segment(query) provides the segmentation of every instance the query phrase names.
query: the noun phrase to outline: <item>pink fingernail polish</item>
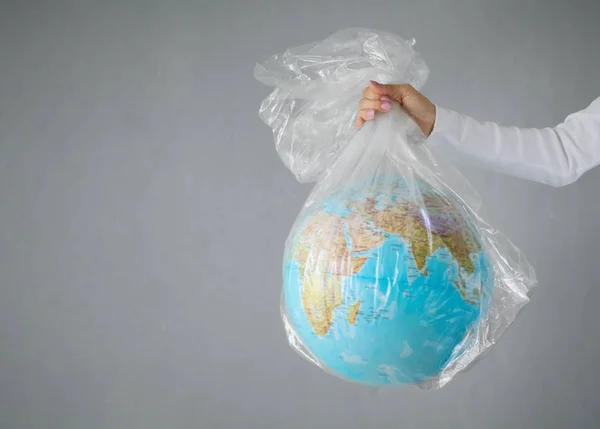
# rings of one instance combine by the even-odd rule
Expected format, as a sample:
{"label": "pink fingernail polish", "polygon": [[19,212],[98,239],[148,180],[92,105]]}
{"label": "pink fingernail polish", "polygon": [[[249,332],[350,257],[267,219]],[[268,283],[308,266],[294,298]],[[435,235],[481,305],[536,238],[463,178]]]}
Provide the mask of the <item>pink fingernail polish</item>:
{"label": "pink fingernail polish", "polygon": [[375,113],[374,110],[370,110],[367,112],[367,116],[370,117],[374,117]]}
{"label": "pink fingernail polish", "polygon": [[381,99],[383,101],[391,102],[392,101],[389,97],[385,96],[382,96]]}
{"label": "pink fingernail polish", "polygon": [[392,104],[389,102],[384,102],[386,103],[382,103],[381,107],[382,109],[387,111],[391,109],[392,108]]}

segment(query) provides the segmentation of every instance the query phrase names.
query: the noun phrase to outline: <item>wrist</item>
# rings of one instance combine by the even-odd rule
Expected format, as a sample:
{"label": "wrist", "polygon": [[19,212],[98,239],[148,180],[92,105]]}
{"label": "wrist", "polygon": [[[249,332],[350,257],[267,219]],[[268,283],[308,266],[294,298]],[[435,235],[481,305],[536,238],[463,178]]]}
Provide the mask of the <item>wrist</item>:
{"label": "wrist", "polygon": [[425,136],[428,137],[434,132],[436,120],[437,113],[436,112],[436,106],[432,104],[430,109],[420,118],[417,120],[417,124]]}
{"label": "wrist", "polygon": [[425,123],[425,130],[423,130],[423,131],[428,138],[433,132],[435,126],[436,118],[436,107],[433,103],[431,107],[430,113]]}

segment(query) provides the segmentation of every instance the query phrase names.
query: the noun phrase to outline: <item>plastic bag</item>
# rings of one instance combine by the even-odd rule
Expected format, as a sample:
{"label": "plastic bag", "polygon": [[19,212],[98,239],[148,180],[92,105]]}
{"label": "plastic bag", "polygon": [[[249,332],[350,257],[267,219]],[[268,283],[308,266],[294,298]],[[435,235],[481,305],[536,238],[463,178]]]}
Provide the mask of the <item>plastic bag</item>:
{"label": "plastic bag", "polygon": [[277,149],[283,161],[300,182],[317,182],[294,224],[285,244],[281,312],[290,345],[307,359],[329,373],[349,381],[375,386],[392,385],[412,385],[422,388],[441,388],[496,342],[528,301],[528,292],[536,283],[535,272],[518,249],[507,239],[484,222],[476,212],[480,200],[454,167],[440,162],[428,148],[418,127],[397,104],[387,114],[380,114],[357,130],[353,127],[360,98],[370,79],[385,83],[408,83],[419,89],[425,82],[430,71],[414,49],[414,40],[407,41],[388,33],[358,28],[341,31],[320,42],[291,49],[256,66],[254,77],[275,89],[260,105],[260,118],[273,129]]}

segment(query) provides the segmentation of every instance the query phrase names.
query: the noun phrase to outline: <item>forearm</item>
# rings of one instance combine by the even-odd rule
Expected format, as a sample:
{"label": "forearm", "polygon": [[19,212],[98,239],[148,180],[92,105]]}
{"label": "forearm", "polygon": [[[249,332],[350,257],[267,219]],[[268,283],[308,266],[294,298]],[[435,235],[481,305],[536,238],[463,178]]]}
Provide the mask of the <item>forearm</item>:
{"label": "forearm", "polygon": [[573,182],[590,169],[600,163],[600,101],[598,100],[585,110],[569,116],[565,122],[553,128],[531,129],[512,127],[503,127],[491,122],[479,122],[469,117],[441,108],[437,108],[436,121],[432,137],[439,135],[440,139],[436,144],[442,149],[449,149],[482,166],[501,173],[554,186],[563,186]]}

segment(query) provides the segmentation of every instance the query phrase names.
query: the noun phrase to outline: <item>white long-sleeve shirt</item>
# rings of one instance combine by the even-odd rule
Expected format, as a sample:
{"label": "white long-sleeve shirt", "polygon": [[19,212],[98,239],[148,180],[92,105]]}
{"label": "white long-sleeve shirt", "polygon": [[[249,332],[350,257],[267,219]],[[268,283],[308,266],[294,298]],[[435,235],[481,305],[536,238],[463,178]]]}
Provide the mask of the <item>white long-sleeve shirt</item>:
{"label": "white long-sleeve shirt", "polygon": [[568,116],[564,122],[553,128],[533,129],[500,126],[490,122],[479,122],[467,116],[439,107],[433,132],[429,140],[432,146],[444,151],[448,150],[493,171],[557,187],[571,184],[592,168],[600,164],[600,97],[585,109]]}

